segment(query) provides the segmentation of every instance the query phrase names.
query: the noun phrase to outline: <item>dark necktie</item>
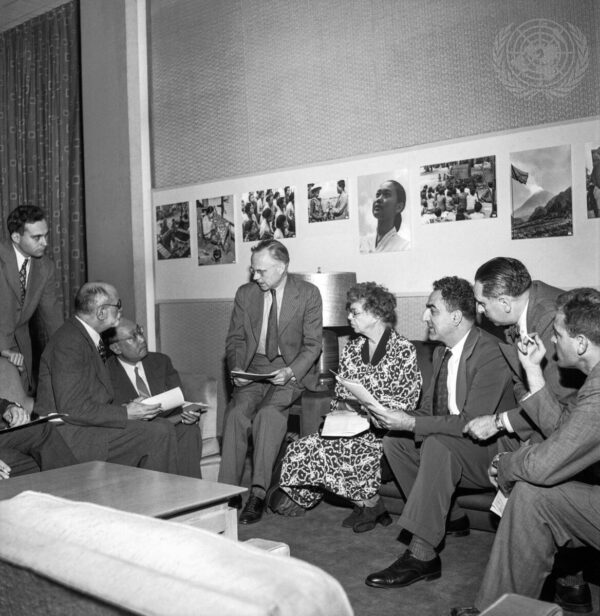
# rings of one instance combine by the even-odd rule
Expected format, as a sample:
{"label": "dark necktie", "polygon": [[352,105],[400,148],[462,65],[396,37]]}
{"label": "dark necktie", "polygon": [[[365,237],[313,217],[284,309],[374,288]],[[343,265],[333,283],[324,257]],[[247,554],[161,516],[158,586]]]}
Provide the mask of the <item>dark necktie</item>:
{"label": "dark necktie", "polygon": [[146,397],[146,398],[151,396],[150,392],[146,384],[141,376],[139,372],[139,368],[136,366],[134,370],[136,379],[136,388],[140,396]]}
{"label": "dark necktie", "polygon": [[518,324],[514,324],[505,330],[505,335],[508,343],[514,343],[520,340],[520,328]]}
{"label": "dark necktie", "polygon": [[265,354],[270,361],[272,361],[279,355],[278,346],[278,335],[277,312],[277,307],[276,290],[270,289],[272,300],[269,314],[265,347]]}
{"label": "dark necktie", "polygon": [[438,375],[435,387],[432,408],[434,415],[448,415],[448,389],[447,385],[448,375],[448,362],[452,354],[450,350],[446,349]]}
{"label": "dark necktie", "polygon": [[103,339],[100,339],[97,346],[98,351],[103,362],[105,362],[108,356],[107,350],[102,340]]}
{"label": "dark necktie", "polygon": [[19,277],[21,289],[21,304],[23,304],[25,299],[26,292],[27,272],[27,267],[29,259],[25,259],[19,271]]}

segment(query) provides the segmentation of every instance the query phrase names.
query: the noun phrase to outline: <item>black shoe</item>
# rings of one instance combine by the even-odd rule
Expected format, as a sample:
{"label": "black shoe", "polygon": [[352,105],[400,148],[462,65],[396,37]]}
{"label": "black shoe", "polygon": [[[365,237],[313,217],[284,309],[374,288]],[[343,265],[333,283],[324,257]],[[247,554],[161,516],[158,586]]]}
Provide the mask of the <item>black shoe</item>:
{"label": "black shoe", "polygon": [[457,607],[451,608],[450,612],[450,616],[478,616],[481,612],[477,608],[469,606],[470,607]]}
{"label": "black shoe", "polygon": [[243,509],[238,522],[245,525],[255,523],[261,520],[263,514],[265,501],[263,499],[251,494]]}
{"label": "black shoe", "polygon": [[441,577],[441,562],[439,556],[429,561],[422,561],[414,558],[409,550],[406,550],[404,554],[390,566],[382,571],[371,574],[367,577],[365,583],[370,586],[378,588],[387,588],[404,587],[421,580],[431,581]]}
{"label": "black shoe", "polygon": [[446,536],[454,536],[459,537],[468,536],[470,533],[470,525],[468,516],[465,515],[455,520],[451,520],[447,522],[445,532]]}
{"label": "black shoe", "polygon": [[386,510],[382,500],[379,500],[374,507],[360,507],[357,518],[352,527],[355,533],[360,533],[369,531],[374,529],[377,523],[381,524],[383,526],[389,526],[392,522],[391,516]]}
{"label": "black shoe", "polygon": [[568,586],[564,585],[557,579],[555,587],[555,591],[554,602],[566,611],[577,613],[588,613],[593,610],[590,586],[586,583],[574,586]]}
{"label": "black shoe", "polygon": [[360,518],[361,507],[356,504],[353,508],[352,513],[343,519],[341,526],[348,528],[352,528],[354,525]]}
{"label": "black shoe", "polygon": [[228,500],[228,505],[230,508],[234,508],[238,510],[242,508],[242,496],[240,495],[236,495]]}

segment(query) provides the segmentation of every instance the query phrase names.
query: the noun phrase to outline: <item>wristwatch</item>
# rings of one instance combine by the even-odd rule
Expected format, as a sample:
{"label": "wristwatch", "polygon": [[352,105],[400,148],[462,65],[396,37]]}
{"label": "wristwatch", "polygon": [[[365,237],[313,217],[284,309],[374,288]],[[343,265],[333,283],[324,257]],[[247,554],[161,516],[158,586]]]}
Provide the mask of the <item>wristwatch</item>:
{"label": "wristwatch", "polygon": [[498,431],[504,431],[505,427],[500,414],[496,414],[494,420],[495,426]]}

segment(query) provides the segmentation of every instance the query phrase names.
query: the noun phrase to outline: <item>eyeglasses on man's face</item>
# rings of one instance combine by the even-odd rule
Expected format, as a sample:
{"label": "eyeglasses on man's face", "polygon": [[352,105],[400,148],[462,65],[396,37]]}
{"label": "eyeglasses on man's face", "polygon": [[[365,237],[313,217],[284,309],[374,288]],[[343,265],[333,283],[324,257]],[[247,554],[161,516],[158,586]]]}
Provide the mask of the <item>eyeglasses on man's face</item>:
{"label": "eyeglasses on man's face", "polygon": [[253,278],[256,274],[260,277],[264,277],[264,275],[274,266],[269,266],[263,269],[256,269],[252,267],[249,268],[250,273]]}
{"label": "eyeglasses on man's face", "polygon": [[122,309],[122,303],[121,299],[119,299],[116,304],[106,303],[100,305],[99,308],[108,307],[113,307],[117,309],[117,311],[121,311]]}
{"label": "eyeglasses on man's face", "polygon": [[144,330],[142,326],[136,325],[135,331],[134,329],[129,336],[124,337],[113,340],[113,342],[121,342],[125,341],[134,340],[140,341],[145,340]]}

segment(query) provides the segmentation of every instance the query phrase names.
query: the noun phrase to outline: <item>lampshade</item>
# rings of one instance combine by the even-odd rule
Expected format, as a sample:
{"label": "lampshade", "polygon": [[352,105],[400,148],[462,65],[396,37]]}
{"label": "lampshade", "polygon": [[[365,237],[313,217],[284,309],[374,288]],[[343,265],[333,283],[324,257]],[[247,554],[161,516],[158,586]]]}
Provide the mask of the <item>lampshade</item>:
{"label": "lampshade", "polygon": [[319,271],[315,273],[298,273],[297,276],[315,285],[319,290],[321,294],[323,305],[323,327],[343,327],[348,325],[346,305],[346,296],[347,292],[356,282],[356,274],[353,272],[333,272],[323,273]]}

